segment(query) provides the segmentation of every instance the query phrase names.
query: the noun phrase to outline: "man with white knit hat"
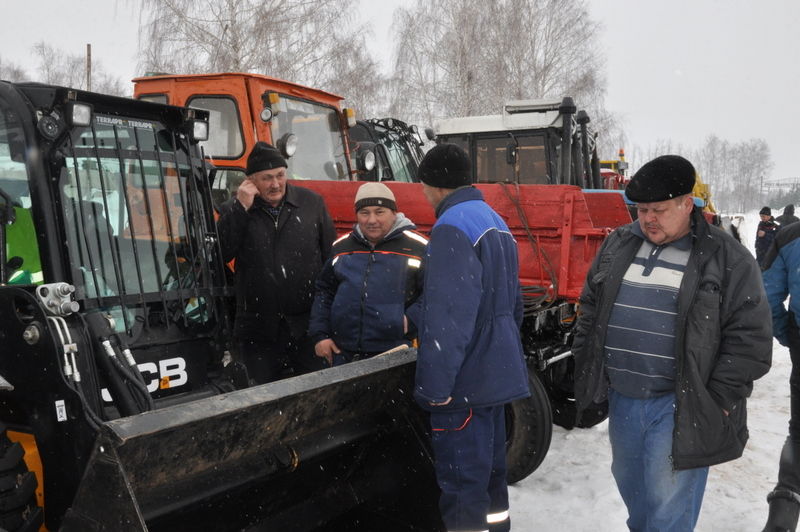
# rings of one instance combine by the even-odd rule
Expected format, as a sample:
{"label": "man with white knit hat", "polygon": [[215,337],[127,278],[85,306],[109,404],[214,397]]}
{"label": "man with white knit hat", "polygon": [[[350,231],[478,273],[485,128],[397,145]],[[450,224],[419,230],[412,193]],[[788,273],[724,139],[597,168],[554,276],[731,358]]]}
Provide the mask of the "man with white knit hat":
{"label": "man with white knit hat", "polygon": [[308,334],[315,343],[316,355],[327,360],[330,365],[337,365],[378,354],[410,341],[415,334],[417,318],[412,307],[421,293],[423,278],[421,265],[428,239],[416,232],[414,224],[397,210],[396,199],[390,188],[382,183],[369,182],[359,187],[354,201],[357,223],[352,231],[334,242],[331,257],[326,263],[317,281]]}

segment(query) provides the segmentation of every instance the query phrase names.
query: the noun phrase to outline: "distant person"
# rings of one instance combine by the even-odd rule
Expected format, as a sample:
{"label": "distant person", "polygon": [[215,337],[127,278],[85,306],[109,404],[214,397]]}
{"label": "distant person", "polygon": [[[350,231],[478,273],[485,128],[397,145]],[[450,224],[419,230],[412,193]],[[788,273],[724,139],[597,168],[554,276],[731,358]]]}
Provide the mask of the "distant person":
{"label": "distant person", "polygon": [[223,257],[226,262],[235,259],[236,316],[234,332],[240,353],[247,368],[251,383],[258,384],[273,381],[287,374],[303,372],[324,367],[314,355],[313,345],[306,334],[313,297],[314,283],[330,253],[335,234],[334,226],[321,196],[310,190],[287,183],[287,163],[278,150],[264,142],[257,142],[248,157],[246,175],[235,196],[221,206],[218,226]]}
{"label": "distant person", "polygon": [[416,226],[398,210],[393,192],[383,183],[372,182],[359,186],[354,203],[357,221],[353,231],[334,242],[331,258],[326,263],[316,283],[316,292],[308,331],[315,344],[316,356],[326,359],[329,365],[336,365],[373,356],[403,344],[409,344],[416,329],[415,317],[407,317],[407,309],[416,302],[422,290],[423,278],[421,265],[428,239],[415,231]]}
{"label": "distant person", "polygon": [[580,299],[580,310],[572,349],[575,359],[575,391],[578,413],[608,406],[613,475],[629,514],[627,524],[631,531],[687,532],[694,529],[700,512],[710,466],[741,457],[747,439],[746,404],[753,382],[768,371],[771,361],[772,334],[767,303],[760,272],[751,254],[727,232],[706,222],[701,210],[693,205],[691,194],[696,179],[693,165],[681,156],[668,155],[655,158],[637,170],[624,192],[637,206],[638,220],[615,230],[606,238],[587,275]]}
{"label": "distant person", "polygon": [[518,271],[517,245],[505,222],[484,200],[481,191],[471,186],[471,166],[469,156],[456,144],[439,144],[426,153],[417,171],[426,198],[435,210],[437,221],[433,227],[425,258],[425,277],[414,396],[421,406],[430,412],[435,470],[441,493],[439,508],[448,531],[510,531],[510,524],[505,455],[505,403],[529,396],[528,375],[520,338],[522,303]]}
{"label": "distant person", "polygon": [[800,218],[794,215],[795,208],[793,204],[789,204],[783,209],[783,214],[777,217],[775,221],[780,224],[781,227],[800,221]]}
{"label": "distant person", "polygon": [[[763,532],[795,531],[800,513],[800,333],[798,329],[798,318],[800,314],[800,224],[794,224],[779,231],[772,246],[766,255],[763,266],[763,281],[772,312],[773,334],[780,344],[789,348],[792,366],[789,382],[790,396],[790,416],[788,434],[780,458],[777,484],[767,498],[769,505],[769,517]],[[788,311],[784,302],[788,296],[789,300]]]}
{"label": "distant person", "polygon": [[776,233],[779,228],[771,215],[771,211],[770,207],[766,206],[759,211],[760,221],[757,228],[757,234],[755,243],[756,261],[761,266],[765,256],[773,241]]}

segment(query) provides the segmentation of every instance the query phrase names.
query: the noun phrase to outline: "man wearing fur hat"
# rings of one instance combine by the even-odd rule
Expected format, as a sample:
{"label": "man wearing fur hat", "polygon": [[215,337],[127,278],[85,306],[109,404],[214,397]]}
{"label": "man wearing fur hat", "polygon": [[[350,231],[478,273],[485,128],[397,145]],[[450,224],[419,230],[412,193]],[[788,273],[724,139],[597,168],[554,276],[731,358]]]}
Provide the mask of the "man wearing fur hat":
{"label": "man wearing fur hat", "polygon": [[236,315],[235,336],[251,382],[259,384],[276,380],[286,373],[306,371],[323,367],[313,354],[313,346],[306,333],[313,296],[313,284],[328,257],[335,234],[334,226],[321,196],[310,190],[287,183],[287,163],[278,150],[264,142],[257,142],[247,159],[247,178],[239,187],[235,197],[221,206],[218,225],[224,261],[235,260]]}
{"label": "man wearing fur hat", "polygon": [[689,160],[669,154],[648,162],[633,176],[624,193],[637,204],[638,221],[617,229],[607,238],[589,270],[581,298],[573,350],[576,365],[575,392],[579,414],[589,408],[608,408],[613,475],[629,513],[628,525],[631,530],[692,531],[699,516],[709,466],[739,458],[748,439],[745,405],[754,381],[767,373],[771,362],[770,312],[757,265],[748,251],[725,232],[708,224],[690,197],[696,173]]}
{"label": "man wearing fur hat", "polygon": [[456,144],[439,144],[426,154],[417,171],[424,193],[437,216],[425,257],[425,277],[414,394],[418,403],[429,412],[437,480],[442,492],[439,505],[443,520],[449,531],[510,531],[505,454],[505,404],[529,395],[527,371],[520,338],[522,307],[516,242],[502,218],[486,204],[479,190],[471,186],[471,165],[468,155]]}
{"label": "man wearing fur hat", "polygon": [[[352,232],[338,239],[333,245],[332,256],[326,263],[316,283],[316,293],[308,332],[314,342],[316,355],[326,360],[329,365],[338,365],[357,359],[367,358],[409,342],[414,332],[416,318],[410,308],[416,301],[422,290],[422,259],[428,239],[416,232],[414,223],[397,210],[395,197],[391,190],[383,183],[371,182],[360,186],[355,197],[356,224]],[[412,313],[410,321],[406,313]]]}

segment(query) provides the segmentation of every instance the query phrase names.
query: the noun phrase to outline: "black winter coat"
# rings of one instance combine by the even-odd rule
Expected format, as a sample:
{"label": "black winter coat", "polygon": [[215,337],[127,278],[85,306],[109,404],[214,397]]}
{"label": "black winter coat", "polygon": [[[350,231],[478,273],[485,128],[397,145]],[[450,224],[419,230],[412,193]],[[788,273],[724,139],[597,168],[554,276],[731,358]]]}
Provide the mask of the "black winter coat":
{"label": "black winter coat", "polygon": [[[697,208],[693,214],[693,239],[691,255],[680,286],[676,324],[676,410],[672,449],[673,465],[678,470],[717,464],[740,457],[748,437],[746,422],[746,399],[751,393],[753,381],[767,373],[771,363],[772,341],[771,315],[758,268],[751,254],[728,234],[706,222]],[[607,238],[591,267],[583,290],[573,349],[576,366],[575,391],[579,414],[590,408],[605,408],[608,392],[604,348],[607,323],[623,277],[642,242],[627,225],[617,229]]]}
{"label": "black winter coat", "polygon": [[332,243],[335,238],[335,229],[322,197],[311,190],[287,184],[282,208],[276,222],[267,210],[267,203],[258,196],[248,212],[235,198],[221,205],[218,227],[223,255],[225,262],[235,259],[236,318],[235,333],[237,337],[245,339],[251,338],[272,341],[276,339],[281,318],[285,318],[295,339],[303,337],[306,333],[316,278],[329,257]]}

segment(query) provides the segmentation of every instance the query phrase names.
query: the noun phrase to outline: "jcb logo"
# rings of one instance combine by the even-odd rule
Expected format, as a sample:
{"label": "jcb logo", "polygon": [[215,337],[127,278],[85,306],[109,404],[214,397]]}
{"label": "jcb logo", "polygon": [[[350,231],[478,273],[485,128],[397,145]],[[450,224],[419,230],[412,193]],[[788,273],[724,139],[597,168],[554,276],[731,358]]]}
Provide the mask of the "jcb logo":
{"label": "jcb logo", "polygon": [[[179,387],[185,385],[188,381],[188,375],[186,371],[186,361],[181,357],[159,360],[158,363],[150,362],[138,364],[139,369],[147,382],[148,377],[151,379],[147,385],[148,392],[152,393],[159,389],[166,389]],[[102,398],[106,402],[112,402],[111,396],[106,388],[101,389]]]}

